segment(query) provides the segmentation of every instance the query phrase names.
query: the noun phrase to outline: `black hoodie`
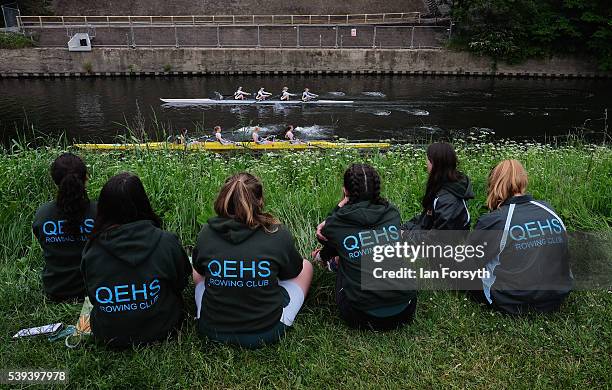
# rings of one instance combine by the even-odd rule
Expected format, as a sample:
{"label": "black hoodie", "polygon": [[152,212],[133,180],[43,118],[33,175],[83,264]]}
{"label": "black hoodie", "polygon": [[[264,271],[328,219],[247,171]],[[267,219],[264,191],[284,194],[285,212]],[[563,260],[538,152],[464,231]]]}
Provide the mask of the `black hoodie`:
{"label": "black hoodie", "polygon": [[433,229],[442,230],[469,230],[470,224],[470,215],[467,206],[467,201],[474,198],[474,195],[469,177],[462,174],[459,180],[454,182],[445,182],[437,193],[432,206],[430,210],[425,210],[419,215],[402,225],[402,230],[429,230]]}
{"label": "black hoodie", "polygon": [[91,325],[95,337],[113,346],[122,346],[164,340],[179,324],[183,317],[183,304],[182,291],[186,287],[191,270],[191,266],[177,236],[154,226],[150,220],[141,220],[108,230],[86,244],[83,254],[83,261],[81,267],[85,282],[87,293],[94,307],[91,313]]}
{"label": "black hoodie", "polygon": [[84,284],[80,269],[82,252],[87,240],[87,235],[91,233],[94,225],[94,219],[96,212],[96,202],[92,201],[86,211],[80,228],[82,233],[76,237],[65,233],[63,227],[65,220],[55,201],[40,206],[35,215],[32,227],[34,233],[42,249],[45,262],[42,274],[43,287],[45,292],[52,300],[67,300],[84,297],[85,291]]}
{"label": "black hoodie", "polygon": [[336,208],[326,220],[322,233],[328,240],[323,242],[321,257],[326,260],[335,255],[340,256],[339,269],[339,288],[343,289],[348,300],[355,308],[364,311],[408,303],[416,296],[415,290],[363,290],[361,285],[362,271],[362,256],[371,253],[373,246],[391,244],[400,240],[400,215],[396,207],[389,203],[385,205],[364,201],[353,204],[348,204],[340,208]]}
{"label": "black hoodie", "polygon": [[295,247],[293,236],[283,225],[275,226],[276,232],[268,233],[262,228],[251,229],[247,226],[233,219],[215,217],[210,219],[200,232],[193,254],[193,264],[196,271],[205,277],[206,285],[201,307],[199,326],[200,332],[207,335],[210,331],[222,333],[254,333],[270,329],[279,322],[283,307],[282,287],[278,286],[278,280],[294,279],[302,272],[303,260]]}
{"label": "black hoodie", "polygon": [[[480,217],[474,230],[470,235],[470,241],[474,246],[487,241],[484,258],[477,266],[486,265],[492,276],[483,280],[484,291],[494,305],[501,310],[513,314],[520,314],[533,310],[541,312],[555,311],[572,290],[573,282],[569,261],[568,236],[563,222],[550,205],[542,201],[536,201],[529,195],[513,196],[507,200],[497,209]],[[505,245],[500,244],[505,235]],[[508,232],[504,232],[508,223]]]}

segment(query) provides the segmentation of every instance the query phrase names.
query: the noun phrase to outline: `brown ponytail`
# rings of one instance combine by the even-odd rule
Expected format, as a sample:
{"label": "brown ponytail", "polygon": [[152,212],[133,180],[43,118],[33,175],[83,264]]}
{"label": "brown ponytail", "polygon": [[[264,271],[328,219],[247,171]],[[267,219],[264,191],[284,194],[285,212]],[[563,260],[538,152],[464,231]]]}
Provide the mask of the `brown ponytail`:
{"label": "brown ponytail", "polygon": [[242,172],[230,177],[226,180],[219,193],[214,205],[215,212],[221,217],[231,218],[246,225],[251,229],[255,229],[261,226],[267,233],[275,233],[278,229],[275,225],[281,224],[279,220],[268,213],[263,212],[264,204],[262,184],[258,178],[246,172]]}

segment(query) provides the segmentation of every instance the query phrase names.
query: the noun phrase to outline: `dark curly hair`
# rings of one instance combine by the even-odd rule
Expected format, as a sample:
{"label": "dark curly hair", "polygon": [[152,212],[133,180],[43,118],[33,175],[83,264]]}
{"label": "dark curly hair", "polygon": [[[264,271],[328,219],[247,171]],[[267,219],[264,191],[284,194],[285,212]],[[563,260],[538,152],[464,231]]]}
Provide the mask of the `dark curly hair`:
{"label": "dark curly hair", "polygon": [[55,159],[50,168],[51,177],[58,188],[56,203],[60,211],[62,219],[65,219],[64,230],[67,234],[74,235],[81,234],[80,228],[90,203],[88,195],[85,186],[88,175],[86,166],[81,158],[71,153],[64,153]]}
{"label": "dark curly hair", "polygon": [[381,187],[381,180],[379,174],[372,166],[365,164],[352,164],[345,172],[343,181],[344,187],[348,193],[349,204],[351,204],[363,201],[369,201],[374,204],[386,205],[389,202],[380,195]]}

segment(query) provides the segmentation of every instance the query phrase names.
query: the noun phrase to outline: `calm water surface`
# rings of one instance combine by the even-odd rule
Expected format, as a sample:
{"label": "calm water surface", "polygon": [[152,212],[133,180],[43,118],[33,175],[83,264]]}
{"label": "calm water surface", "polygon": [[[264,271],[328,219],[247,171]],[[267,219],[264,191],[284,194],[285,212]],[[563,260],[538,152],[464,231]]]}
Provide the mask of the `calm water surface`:
{"label": "calm water surface", "polygon": [[[210,134],[213,126],[221,124],[228,138],[245,139],[254,125],[262,126],[262,133],[279,133],[288,123],[297,126],[297,136],[310,139],[327,139],[335,136],[353,139],[375,139],[422,140],[430,138],[445,138],[458,134],[492,133],[494,137],[544,140],[548,137],[566,134],[584,126],[594,139],[603,128],[604,108],[612,108],[612,80],[494,79],[480,78],[386,76],[211,76],[197,77],[46,79],[0,79],[0,129],[5,143],[19,131],[32,127],[46,134],[66,134],[70,140],[112,142],[120,134],[126,134],[126,127],[146,129],[153,137],[164,138],[153,129],[163,129],[170,134],[185,126],[192,136]],[[352,105],[310,106],[232,106],[222,105],[183,107],[164,106],[158,98],[193,98],[214,97],[216,92],[229,95],[240,85],[250,93],[262,86],[276,94],[286,85],[292,92],[299,93],[306,86],[325,99],[355,100]]]}

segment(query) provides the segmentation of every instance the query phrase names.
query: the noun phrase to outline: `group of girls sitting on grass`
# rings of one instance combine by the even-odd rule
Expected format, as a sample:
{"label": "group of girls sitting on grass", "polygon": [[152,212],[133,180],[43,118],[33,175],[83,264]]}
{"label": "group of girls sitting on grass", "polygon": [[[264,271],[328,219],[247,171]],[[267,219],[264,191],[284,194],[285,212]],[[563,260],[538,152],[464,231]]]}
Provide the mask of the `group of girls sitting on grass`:
{"label": "group of girls sitting on grass", "polygon": [[[57,301],[81,299],[85,294],[92,303],[91,326],[96,339],[115,347],[165,340],[179,328],[184,318],[183,292],[192,276],[195,284],[196,316],[200,333],[215,341],[254,348],[278,341],[292,325],[308,293],[313,275],[313,266],[299,254],[291,231],[275,217],[265,211],[263,186],[258,178],[245,172],[231,176],[224,183],[214,203],[215,216],[203,226],[192,254],[191,263],[177,236],[164,230],[160,219],[152,208],[141,180],[131,173],[121,173],[109,179],[102,189],[97,204],[89,200],[86,189],[88,175],[85,164],[79,157],[69,153],[59,156],[51,167],[51,174],[58,187],[57,200],[40,206],[32,228],[43,250],[45,261],[42,278],[46,296]],[[381,179],[374,167],[364,164],[352,164],[343,176],[343,197],[317,229],[317,238],[323,246],[313,252],[313,258],[336,273],[335,297],[341,318],[351,327],[379,330],[395,329],[413,320],[417,306],[417,291],[408,289],[364,289],[361,284],[362,258],[354,255],[356,246],[347,244],[347,237],[364,237],[365,233],[384,229],[387,240],[398,241],[402,232],[430,230],[466,230],[471,226],[467,202],[474,197],[469,178],[457,170],[457,157],[451,145],[437,142],[427,148],[427,168],[429,176],[420,214],[402,225],[399,209],[381,196]],[[496,231],[499,244],[486,251],[486,268],[492,272],[469,294],[477,300],[506,313],[548,312],[557,310],[571,289],[572,281],[568,263],[567,233],[562,221],[549,204],[534,200],[527,192],[527,173],[517,160],[504,160],[493,169],[489,177],[487,203],[490,212],[480,217],[474,229]],[[519,229],[535,229],[534,225],[557,233],[555,243],[542,248],[522,247],[511,242]],[[537,283],[548,274],[561,275],[565,283],[561,289],[537,289]],[[513,283],[525,279],[529,282]]]}

